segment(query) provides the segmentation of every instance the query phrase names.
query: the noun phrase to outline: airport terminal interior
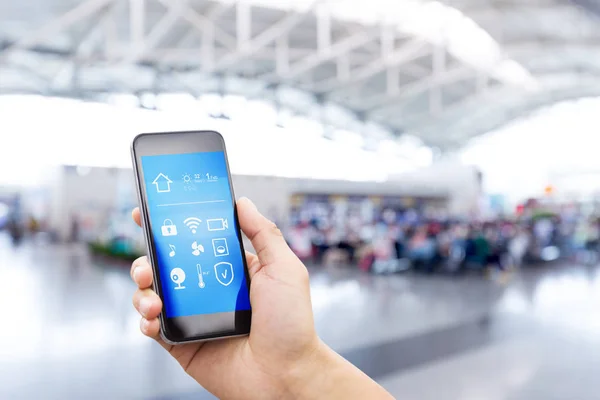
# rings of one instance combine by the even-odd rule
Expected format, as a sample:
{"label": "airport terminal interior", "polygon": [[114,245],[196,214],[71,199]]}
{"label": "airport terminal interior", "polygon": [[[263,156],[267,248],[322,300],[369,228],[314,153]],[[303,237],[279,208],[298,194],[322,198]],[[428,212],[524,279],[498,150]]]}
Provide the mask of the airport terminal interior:
{"label": "airport terminal interior", "polygon": [[[140,316],[132,305],[131,263],[148,252],[144,232],[130,218],[139,201],[131,154],[132,139],[142,132],[218,131],[224,139],[235,197],[249,197],[266,217],[277,224],[291,250],[307,266],[317,333],[323,341],[400,400],[595,400],[600,398],[600,161],[600,0],[26,0],[0,0],[0,304],[4,312],[0,332],[0,399],[97,399],[200,400],[217,398],[191,378],[159,344],[140,333]],[[224,232],[235,236],[236,223],[224,217],[179,219],[166,217],[159,231],[166,237],[199,235],[189,251],[195,256],[228,256],[235,251]],[[211,193],[210,185],[227,178],[199,163],[196,168],[146,179],[150,191],[159,195],[176,191]],[[208,277],[198,266],[186,266],[188,283]],[[171,258],[183,249],[178,241],[166,250]],[[205,230],[219,235],[203,244]],[[254,250],[246,237],[244,248]]]}

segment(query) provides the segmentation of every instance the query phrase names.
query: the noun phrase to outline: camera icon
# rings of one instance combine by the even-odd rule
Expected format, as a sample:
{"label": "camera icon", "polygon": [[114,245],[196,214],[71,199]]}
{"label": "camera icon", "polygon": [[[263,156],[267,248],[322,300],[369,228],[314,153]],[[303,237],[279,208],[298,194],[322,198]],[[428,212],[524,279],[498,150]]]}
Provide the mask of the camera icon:
{"label": "camera icon", "polygon": [[175,290],[178,290],[185,289],[185,286],[182,286],[182,285],[186,278],[186,275],[184,271],[180,268],[175,268],[171,271],[170,276],[171,280],[176,284]]}

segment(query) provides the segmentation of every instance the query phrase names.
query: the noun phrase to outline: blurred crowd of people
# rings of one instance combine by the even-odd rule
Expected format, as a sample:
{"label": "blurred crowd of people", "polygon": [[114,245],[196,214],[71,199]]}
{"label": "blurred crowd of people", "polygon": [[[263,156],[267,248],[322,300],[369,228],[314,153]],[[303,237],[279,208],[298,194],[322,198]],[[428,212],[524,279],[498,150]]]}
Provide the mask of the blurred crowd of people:
{"label": "blurred crowd of people", "polygon": [[314,220],[294,226],[288,236],[291,246],[301,258],[319,264],[339,263],[357,265],[365,271],[390,272],[411,268],[427,272],[443,271],[458,272],[473,269],[495,268],[499,270],[505,270],[526,264],[552,261],[562,258],[573,258],[583,262],[597,262],[600,239],[600,222],[599,218],[576,216],[567,218],[550,213],[534,217],[514,219],[500,219],[484,222],[474,222],[454,220],[437,220],[421,221],[416,224],[406,224],[382,221],[370,224],[364,224],[358,229],[339,229],[322,221]]}
{"label": "blurred crowd of people", "polygon": [[[368,197],[357,197],[354,201],[330,202],[320,198],[310,199],[290,212],[292,227],[285,232],[289,244],[298,256],[309,263],[319,265],[336,264],[356,266],[363,270],[377,273],[394,272],[410,269],[431,273],[436,272],[456,273],[468,270],[487,270],[491,268],[503,271],[524,265],[554,261],[561,258],[591,265],[600,261],[600,218],[596,217],[599,207],[583,208],[574,204],[546,207],[535,201],[528,202],[514,218],[498,218],[488,221],[452,219],[438,208],[417,207],[409,208],[379,206]],[[83,239],[87,242],[104,245],[110,254],[134,254],[136,245],[143,248],[142,237],[132,225],[126,207],[123,212],[110,216],[111,224],[104,239],[88,239],[82,238],[82,219],[75,213],[70,214],[70,224],[65,241],[76,242]],[[11,210],[0,221],[0,230],[6,230],[16,245],[28,236],[53,232],[45,221]],[[56,235],[49,235],[50,241],[57,241]],[[132,232],[125,232],[123,227],[131,227]],[[140,242],[133,242],[132,237]]]}

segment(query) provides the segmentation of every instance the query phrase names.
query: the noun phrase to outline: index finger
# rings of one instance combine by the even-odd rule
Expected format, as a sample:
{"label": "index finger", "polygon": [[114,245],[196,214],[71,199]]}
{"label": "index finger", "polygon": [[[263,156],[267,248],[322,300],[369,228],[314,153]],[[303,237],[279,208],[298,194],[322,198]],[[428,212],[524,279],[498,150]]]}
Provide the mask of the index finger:
{"label": "index finger", "polygon": [[132,213],[132,217],[136,224],[141,227],[141,216],[139,207],[137,207],[133,209]]}

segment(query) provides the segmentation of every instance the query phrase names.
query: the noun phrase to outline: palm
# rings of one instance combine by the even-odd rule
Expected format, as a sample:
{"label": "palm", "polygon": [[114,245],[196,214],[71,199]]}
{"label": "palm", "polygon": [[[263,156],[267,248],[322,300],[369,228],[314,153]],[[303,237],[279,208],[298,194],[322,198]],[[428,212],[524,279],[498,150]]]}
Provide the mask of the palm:
{"label": "palm", "polygon": [[[312,320],[312,312],[306,302],[308,285],[298,285],[302,280],[293,277],[283,280],[269,273],[272,266],[262,266],[256,256],[248,254],[247,259],[252,280],[250,295],[253,308],[252,330],[249,336],[235,339],[177,346],[171,346],[160,342],[181,365],[185,371],[208,390],[224,398],[248,398],[249,393],[265,393],[260,389],[267,388],[272,390],[278,380],[273,378],[284,371],[286,363],[291,363],[304,354],[316,337],[312,324],[306,324],[305,316]],[[252,382],[256,387],[236,386],[234,382]],[[289,261],[300,263],[298,259]],[[289,317],[293,309],[294,317]],[[223,388],[228,392],[222,394]]]}

